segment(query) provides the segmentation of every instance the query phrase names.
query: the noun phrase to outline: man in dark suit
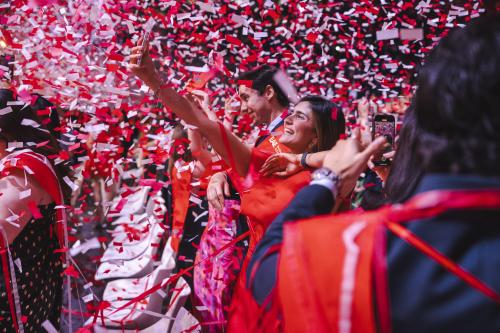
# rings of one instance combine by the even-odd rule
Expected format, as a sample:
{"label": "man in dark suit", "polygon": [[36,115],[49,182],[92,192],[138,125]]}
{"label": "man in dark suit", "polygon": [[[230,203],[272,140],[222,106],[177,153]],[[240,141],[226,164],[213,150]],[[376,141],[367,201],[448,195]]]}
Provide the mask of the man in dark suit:
{"label": "man in dark suit", "polygon": [[[500,189],[500,16],[496,14],[474,21],[464,28],[453,31],[431,52],[419,77],[419,84],[415,97],[416,122],[420,132],[415,153],[423,164],[425,172],[413,198],[436,191],[488,191],[476,205],[485,207],[484,202],[494,202],[490,208],[450,209],[438,215],[405,224],[406,229],[438,253],[433,255],[427,255],[392,232],[385,231],[386,241],[390,317],[389,326],[395,332],[415,333],[426,332],[500,332],[500,204],[498,200]],[[324,161],[322,169],[315,171],[311,184],[298,193],[290,204],[272,224],[254,253],[249,269],[249,287],[258,303],[262,305],[276,285],[280,251],[271,251],[282,243],[289,223],[306,223],[311,220],[298,220],[329,213],[338,195],[347,191],[364,167],[369,157],[378,147],[370,147],[368,151],[361,151],[353,139],[342,142],[331,150]],[[458,194],[447,199],[444,204],[461,206],[459,192],[451,192]],[[382,332],[380,309],[373,305],[378,327]],[[446,255],[451,265],[446,268],[435,259]],[[297,313],[310,311],[310,309],[297,309]],[[336,219],[333,215],[328,222],[335,223]],[[331,260],[341,260],[331,253]],[[289,293],[301,293],[299,289]]]}

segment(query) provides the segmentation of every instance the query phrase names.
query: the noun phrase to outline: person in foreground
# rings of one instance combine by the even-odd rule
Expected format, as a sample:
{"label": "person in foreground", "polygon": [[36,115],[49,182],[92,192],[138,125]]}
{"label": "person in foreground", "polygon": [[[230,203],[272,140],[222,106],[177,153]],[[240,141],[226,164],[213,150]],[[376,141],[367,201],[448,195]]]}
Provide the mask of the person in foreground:
{"label": "person in foreground", "polygon": [[256,249],[248,269],[248,285],[254,297],[253,302],[241,300],[254,317],[251,322],[243,322],[239,331],[330,332],[500,332],[500,326],[500,131],[500,17],[496,15],[479,19],[443,38],[429,56],[419,76],[419,83],[414,102],[419,135],[415,152],[422,163],[424,174],[414,195],[403,204],[388,206],[372,212],[317,216],[330,213],[338,192],[361,171],[368,158],[365,151],[360,152],[354,140],[341,141],[325,157],[323,170],[314,174],[312,183],[300,191],[286,209],[274,220]]}
{"label": "person in foreground", "polygon": [[9,111],[0,115],[0,259],[2,264],[0,268],[0,332],[43,332],[45,327],[59,328],[62,303],[63,281],[63,263],[67,264],[63,247],[67,246],[64,227],[65,219],[61,205],[69,201],[71,190],[63,179],[71,176],[69,168],[63,163],[55,164],[49,157],[59,156],[61,151],[56,139],[44,125],[30,106],[24,107],[16,104],[9,107],[9,103],[18,102],[11,90],[1,89],[0,94],[0,109]]}

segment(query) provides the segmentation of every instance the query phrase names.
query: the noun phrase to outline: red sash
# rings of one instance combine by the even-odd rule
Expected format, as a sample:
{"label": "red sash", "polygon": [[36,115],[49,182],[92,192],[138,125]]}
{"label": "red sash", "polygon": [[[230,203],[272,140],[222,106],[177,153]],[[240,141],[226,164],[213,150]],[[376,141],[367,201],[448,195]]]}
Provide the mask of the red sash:
{"label": "red sash", "polygon": [[[286,224],[280,259],[278,279],[278,290],[272,306],[280,306],[283,320],[281,329],[286,332],[335,332],[368,333],[377,332],[373,308],[375,294],[380,317],[381,332],[390,332],[390,320],[387,281],[383,279],[385,275],[385,258],[378,257],[386,245],[380,235],[388,229],[428,256],[456,276],[486,296],[500,303],[500,294],[404,228],[403,224],[435,216],[451,209],[500,209],[500,191],[434,191],[419,195],[403,206],[386,207],[372,213],[353,213],[337,216],[333,222],[330,215]],[[336,261],[329,256],[322,256],[326,253],[335,254]],[[378,276],[382,271],[382,279]]]}
{"label": "red sash", "polygon": [[173,211],[171,243],[173,250],[177,253],[178,251],[183,232],[184,225],[189,205],[190,192],[191,186],[192,174],[191,170],[186,170],[182,172],[178,172],[177,168],[174,166],[172,170],[171,180],[172,188],[172,195],[174,199],[173,206]]}
{"label": "red sash", "polygon": [[290,152],[289,148],[279,143],[279,138],[283,132],[284,128],[284,125],[279,126],[274,132],[268,135],[257,147],[259,150],[275,152],[276,153],[285,153]]}

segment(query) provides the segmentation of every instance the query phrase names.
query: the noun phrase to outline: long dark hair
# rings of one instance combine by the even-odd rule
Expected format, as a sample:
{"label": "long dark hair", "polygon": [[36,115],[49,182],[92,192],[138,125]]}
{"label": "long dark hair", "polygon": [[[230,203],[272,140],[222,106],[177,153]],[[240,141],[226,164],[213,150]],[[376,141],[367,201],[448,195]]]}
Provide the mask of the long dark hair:
{"label": "long dark hair", "polygon": [[402,127],[400,133],[396,151],[390,171],[385,184],[385,192],[387,196],[387,200],[391,203],[399,203],[404,201],[410,197],[414,192],[418,184],[424,173],[422,164],[416,153],[419,135],[420,132],[416,120],[416,116],[414,108],[415,104],[414,99],[406,111]]}
{"label": "long dark hair", "polygon": [[[8,142],[23,142],[23,148],[27,148],[48,158],[51,163],[61,185],[65,202],[69,202],[71,196],[72,190],[62,179],[66,176],[71,177],[71,169],[63,162],[56,164],[53,161],[59,156],[61,149],[56,139],[46,127],[42,123],[39,118],[30,106],[16,105],[11,105],[12,111],[0,116],[0,138]],[[7,89],[0,89],[0,109],[6,108],[9,101],[17,101],[12,91]],[[41,126],[36,127],[32,126],[34,121]],[[38,144],[48,142],[47,144],[36,146]]]}
{"label": "long dark hair", "polygon": [[300,99],[300,101],[296,104],[303,102],[308,102],[314,115],[314,124],[317,135],[318,142],[316,146],[314,147],[313,152],[324,151],[332,148],[345,132],[345,118],[341,109],[333,102],[321,96],[313,95],[309,95]]}
{"label": "long dark hair", "polygon": [[484,16],[474,20],[464,28],[454,30],[441,40],[429,55],[420,74],[416,96],[416,115],[417,125],[420,130],[418,152],[426,171],[437,173],[470,174],[480,174],[484,176],[500,176],[500,170],[500,18],[500,13]]}

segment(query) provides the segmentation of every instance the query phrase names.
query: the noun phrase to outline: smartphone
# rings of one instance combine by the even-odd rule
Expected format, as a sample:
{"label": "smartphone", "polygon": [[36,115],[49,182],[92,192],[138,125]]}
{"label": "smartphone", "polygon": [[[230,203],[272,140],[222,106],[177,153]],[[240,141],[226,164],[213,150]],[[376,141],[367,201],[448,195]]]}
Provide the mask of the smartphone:
{"label": "smartphone", "polygon": [[372,133],[373,139],[375,139],[380,136],[385,136],[388,144],[386,146],[381,152],[374,156],[373,163],[378,166],[383,166],[390,165],[391,161],[383,157],[383,153],[384,154],[393,150],[394,149],[395,131],[395,116],[388,114],[376,114],[373,119]]}
{"label": "smartphone", "polygon": [[[142,38],[142,42],[141,53],[144,54],[150,38],[151,32],[153,28],[156,23],[154,19],[151,16],[146,23],[144,27],[144,32]],[[142,59],[140,60],[141,64],[142,64]]]}

